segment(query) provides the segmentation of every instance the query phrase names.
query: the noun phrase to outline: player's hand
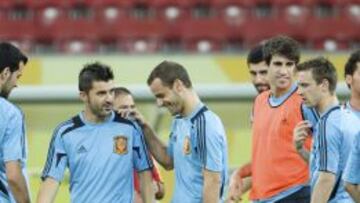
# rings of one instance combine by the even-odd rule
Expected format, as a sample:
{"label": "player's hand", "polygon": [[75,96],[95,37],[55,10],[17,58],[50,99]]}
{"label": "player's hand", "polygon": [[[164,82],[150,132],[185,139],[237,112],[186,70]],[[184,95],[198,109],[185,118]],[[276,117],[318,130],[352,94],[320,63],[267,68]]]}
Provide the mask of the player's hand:
{"label": "player's hand", "polygon": [[135,108],[133,109],[121,109],[117,111],[121,116],[121,117],[125,118],[132,119],[136,120],[140,125],[144,125],[146,123],[145,119],[141,113]]}
{"label": "player's hand", "polygon": [[312,126],[310,122],[308,121],[300,121],[295,127],[293,133],[293,143],[297,151],[301,150],[302,149],[306,139],[310,134],[311,132],[311,128]]}
{"label": "player's hand", "polygon": [[155,198],[156,200],[160,200],[163,199],[164,195],[165,195],[164,184],[161,182],[154,182],[155,188]]}
{"label": "player's hand", "polygon": [[240,170],[235,170],[237,171],[234,171],[230,178],[228,198],[226,202],[228,203],[232,203],[241,202],[242,198],[240,197],[243,195],[242,192],[242,180],[239,175],[238,172]]}

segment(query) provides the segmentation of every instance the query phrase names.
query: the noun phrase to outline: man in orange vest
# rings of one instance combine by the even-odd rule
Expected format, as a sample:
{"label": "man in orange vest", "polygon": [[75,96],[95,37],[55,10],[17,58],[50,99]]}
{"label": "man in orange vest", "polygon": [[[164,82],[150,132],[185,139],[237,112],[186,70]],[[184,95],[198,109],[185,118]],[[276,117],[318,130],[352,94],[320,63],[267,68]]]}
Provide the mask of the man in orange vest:
{"label": "man in orange vest", "polygon": [[[259,94],[270,89],[270,88],[267,76],[268,71],[268,67],[265,61],[263,51],[263,44],[259,44],[252,48],[247,57],[247,64],[250,76],[251,83],[252,83],[256,90]],[[238,169],[234,171],[230,179],[230,185],[229,192],[235,196],[241,196],[251,188],[251,161],[242,166]],[[252,116],[251,121],[252,123]]]}
{"label": "man in orange vest", "polygon": [[[292,141],[293,130],[296,124],[302,120],[306,119],[316,124],[316,114],[311,110],[302,105],[302,98],[296,93],[297,87],[293,80],[293,70],[300,59],[300,52],[298,43],[294,40],[285,36],[277,36],[268,40],[264,46],[264,56],[268,69],[268,78],[270,86],[270,90],[262,93],[257,97],[254,103],[253,113],[252,156],[252,183],[250,197],[253,202],[258,203],[278,202],[281,203],[304,203],[310,201],[310,189],[308,185],[309,175],[308,167],[306,162],[297,152]],[[230,199],[237,201],[241,197],[230,194]],[[309,138],[306,145],[309,147],[311,141]]]}

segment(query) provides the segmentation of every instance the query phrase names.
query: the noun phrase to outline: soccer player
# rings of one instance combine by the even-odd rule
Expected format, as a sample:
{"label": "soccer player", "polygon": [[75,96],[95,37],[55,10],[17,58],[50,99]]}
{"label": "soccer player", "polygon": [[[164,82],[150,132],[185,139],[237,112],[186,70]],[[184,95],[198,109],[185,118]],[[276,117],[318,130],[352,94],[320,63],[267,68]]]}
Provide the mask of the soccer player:
{"label": "soccer player", "polygon": [[219,117],[205,106],[201,101],[193,88],[190,78],[185,68],[181,65],[177,63],[169,61],[164,61],[153,69],[147,81],[151,91],[154,95],[158,106],[167,108],[174,118],[171,129],[168,145],[164,144],[155,134],[150,127],[149,123],[145,120],[139,121],[142,125],[147,145],[155,159],[167,170],[175,169],[175,182],[174,193],[172,199],[172,203],[199,203],[203,202],[210,203],[222,201],[223,191],[227,176],[227,146],[225,133],[223,125]]}
{"label": "soccer player", "polygon": [[[351,91],[350,101],[346,103],[346,107],[360,119],[360,50],[356,50],[358,51],[353,52],[349,58],[345,66],[345,80]],[[356,202],[360,203],[360,186],[359,188],[360,180],[359,170],[360,168],[360,132],[355,138],[348,162],[344,172],[343,179],[345,182],[345,187],[347,191]],[[353,126],[360,130],[359,124],[352,123]],[[360,120],[357,122],[360,123]]]}
{"label": "soccer player", "polygon": [[247,63],[249,70],[250,75],[252,84],[253,84],[256,89],[258,93],[269,90],[271,88],[270,87],[267,76],[268,72],[268,67],[264,58],[263,49],[263,45],[259,44],[252,49],[248,55],[247,59]]}
{"label": "soccer player", "polygon": [[68,166],[70,173],[70,190],[71,202],[99,202],[103,203],[122,202],[133,202],[134,197],[133,172],[134,168],[138,171],[141,185],[141,191],[144,202],[151,203],[153,196],[150,171],[152,164],[146,149],[141,131],[135,123],[120,116],[113,111],[114,92],[113,71],[107,66],[100,63],[93,63],[84,66],[79,75],[79,85],[80,97],[84,104],[84,110],[69,120],[62,123],[55,129],[48,152],[48,157],[41,177],[43,181],[41,185],[37,202],[42,203],[54,202],[55,197],[60,183],[63,179],[65,170]]}
{"label": "soccer player", "polygon": [[[133,111],[137,111],[135,103],[132,94],[127,88],[123,87],[118,87],[114,89],[115,96],[114,105],[114,109],[118,111],[129,111],[127,110]],[[164,196],[164,185],[162,180],[161,179],[160,174],[158,168],[154,165],[152,171],[151,171],[155,194],[155,199],[157,200],[161,200]],[[134,170],[134,175],[135,197],[135,203],[139,203],[143,202],[140,195],[140,186],[138,176],[136,172]]]}
{"label": "soccer player", "polygon": [[[266,91],[270,89],[269,83],[267,78],[268,68],[263,55],[263,45],[259,44],[252,49],[248,55],[247,59],[247,63],[252,83],[259,94],[264,91]],[[245,164],[238,169],[234,171],[230,179],[229,190],[229,196],[230,200],[234,200],[242,196],[242,194],[248,191],[251,187],[251,161],[250,163]],[[252,121],[252,114],[251,119]]]}
{"label": "soccer player", "polygon": [[17,87],[17,81],[22,75],[23,71],[28,59],[21,51],[9,43],[4,42],[0,44],[0,141],[0,160],[1,164],[0,169],[0,202],[21,203],[25,203],[30,202],[30,199],[28,185],[28,179],[26,169],[27,153],[27,141],[25,133],[25,129],[24,116],[21,110],[16,106],[8,101],[7,99],[13,88]]}
{"label": "soccer player", "polygon": [[[313,144],[310,157],[311,183],[311,203],[341,202],[352,202],[349,194],[345,191],[343,182],[341,178],[355,135],[359,132],[359,127],[351,127],[358,122],[358,118],[352,113],[348,111],[342,111],[335,93],[337,78],[336,70],[331,62],[322,57],[319,57],[300,64],[297,66],[295,71],[299,87],[298,92],[304,100],[305,105],[315,108],[320,114],[320,119],[313,129]],[[312,127],[306,122],[300,122],[296,127],[293,134],[302,134],[306,136]]]}
{"label": "soccer player", "polygon": [[[296,93],[297,87],[293,80],[293,70],[300,58],[299,44],[294,40],[285,36],[277,36],[268,40],[264,46],[264,56],[268,69],[268,78],[270,86],[270,90],[262,93],[255,99],[253,111],[252,140],[252,185],[250,194],[250,198],[255,202],[289,202],[293,203],[310,201],[310,189],[307,183],[309,176],[308,167],[304,157],[299,156],[292,142],[293,136],[293,130],[296,124],[305,119],[316,122],[315,118],[312,111],[302,106],[302,98]],[[307,141],[307,146],[310,146],[310,137]]]}

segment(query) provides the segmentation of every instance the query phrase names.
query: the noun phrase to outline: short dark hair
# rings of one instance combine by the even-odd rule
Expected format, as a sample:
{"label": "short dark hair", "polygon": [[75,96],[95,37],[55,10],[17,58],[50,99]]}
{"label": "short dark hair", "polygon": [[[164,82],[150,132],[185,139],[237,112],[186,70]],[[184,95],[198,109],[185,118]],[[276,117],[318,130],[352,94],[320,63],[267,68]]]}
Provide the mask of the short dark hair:
{"label": "short dark hair", "polygon": [[92,83],[95,81],[104,81],[106,82],[110,80],[113,80],[114,78],[113,72],[109,66],[102,64],[98,62],[94,62],[96,63],[86,64],[84,67],[80,72],[79,77],[79,90],[82,91],[88,92],[92,87]]}
{"label": "short dark hair", "polygon": [[348,60],[345,65],[344,77],[345,76],[346,78],[346,75],[353,75],[357,68],[357,63],[360,63],[360,50],[357,50],[351,54]]}
{"label": "short dark hair", "polygon": [[1,42],[0,45],[0,72],[1,72],[7,67],[9,67],[10,71],[13,72],[17,71],[19,68],[19,63],[23,61],[24,65],[28,62],[28,58],[17,48],[13,45],[7,42]]}
{"label": "short dark hair", "polygon": [[283,36],[282,35],[271,38],[267,41],[264,46],[263,50],[264,58],[268,66],[270,64],[271,60],[274,55],[278,55],[286,58],[295,62],[296,65],[299,61],[300,59],[300,47],[299,43],[295,40],[287,36]]}
{"label": "short dark hair", "polygon": [[132,95],[131,91],[128,89],[124,87],[117,87],[113,89],[115,90],[114,91],[115,97],[116,97],[120,95]]}
{"label": "short dark hair", "polygon": [[313,77],[317,84],[320,84],[324,79],[328,80],[329,84],[329,89],[330,93],[334,93],[337,83],[337,73],[335,68],[333,64],[327,59],[323,57],[318,57],[304,62],[296,66],[295,71],[295,72],[306,71],[311,70]]}
{"label": "short dark hair", "polygon": [[172,87],[176,79],[179,79],[187,88],[191,88],[192,84],[189,76],[185,68],[181,65],[175,62],[167,61],[163,61],[163,62],[156,66],[152,71],[149,76],[147,80],[147,85],[151,85],[153,81],[157,78],[158,78],[162,81],[163,85],[168,87]]}
{"label": "short dark hair", "polygon": [[254,48],[253,47],[250,51],[247,57],[247,62],[248,66],[250,64],[257,64],[265,60],[264,58],[263,49],[263,45],[261,44],[256,45]]}

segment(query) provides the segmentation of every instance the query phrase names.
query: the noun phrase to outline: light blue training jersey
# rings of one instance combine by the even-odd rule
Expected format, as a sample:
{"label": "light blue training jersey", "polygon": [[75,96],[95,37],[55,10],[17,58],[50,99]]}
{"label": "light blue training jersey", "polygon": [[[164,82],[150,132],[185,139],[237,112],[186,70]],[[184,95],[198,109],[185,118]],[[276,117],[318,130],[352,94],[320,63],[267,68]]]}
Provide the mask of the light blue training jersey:
{"label": "light blue training jersey", "polygon": [[21,165],[22,171],[28,185],[28,178],[26,170],[27,152],[27,141],[25,129],[24,115],[20,109],[5,99],[0,96],[0,203],[14,203],[16,202],[10,190],[6,175],[5,163],[9,161],[19,161]]}
{"label": "light blue training jersey", "polygon": [[347,107],[358,119],[357,121],[353,121],[353,122],[348,124],[355,130],[357,130],[357,135],[355,136],[353,145],[350,154],[348,161],[346,165],[345,171],[343,175],[343,180],[350,183],[355,184],[360,184],[360,175],[359,171],[360,167],[360,111],[354,110],[348,102],[347,105],[346,103]]}
{"label": "light blue training jersey", "polygon": [[134,122],[123,118],[113,112],[109,118],[105,122],[97,124],[86,121],[82,113],[61,124],[56,128],[51,141],[48,153],[48,157],[42,175],[43,180],[49,177],[54,179],[59,182],[63,180],[65,169],[69,167],[70,175],[70,190],[71,202],[80,203],[86,202],[97,203],[107,203],[120,202],[129,203],[133,202],[134,189],[133,180],[133,172],[134,168],[138,171],[148,170],[152,167],[152,163],[147,152],[142,132]]}
{"label": "light blue training jersey", "polygon": [[225,182],[227,181],[227,146],[226,137],[223,125],[219,117],[207,108],[204,104],[200,103],[189,116],[185,117],[176,116],[172,124],[169,142],[168,151],[169,156],[173,159],[175,174],[175,183],[174,192],[172,200],[173,203],[203,203],[203,183],[204,179],[203,174],[204,169],[211,171],[221,173],[221,184],[219,201],[220,203],[223,195]]}
{"label": "light blue training jersey", "polygon": [[338,104],[327,109],[321,116],[319,121],[314,130],[314,136],[313,145],[310,157],[311,185],[312,192],[317,181],[320,172],[326,172],[333,173],[336,177],[336,181],[332,192],[329,199],[329,203],[349,202],[353,202],[351,198],[344,188],[344,184],[341,178],[344,171],[349,154],[351,148],[355,137],[354,119],[358,119],[347,109],[342,109]]}

